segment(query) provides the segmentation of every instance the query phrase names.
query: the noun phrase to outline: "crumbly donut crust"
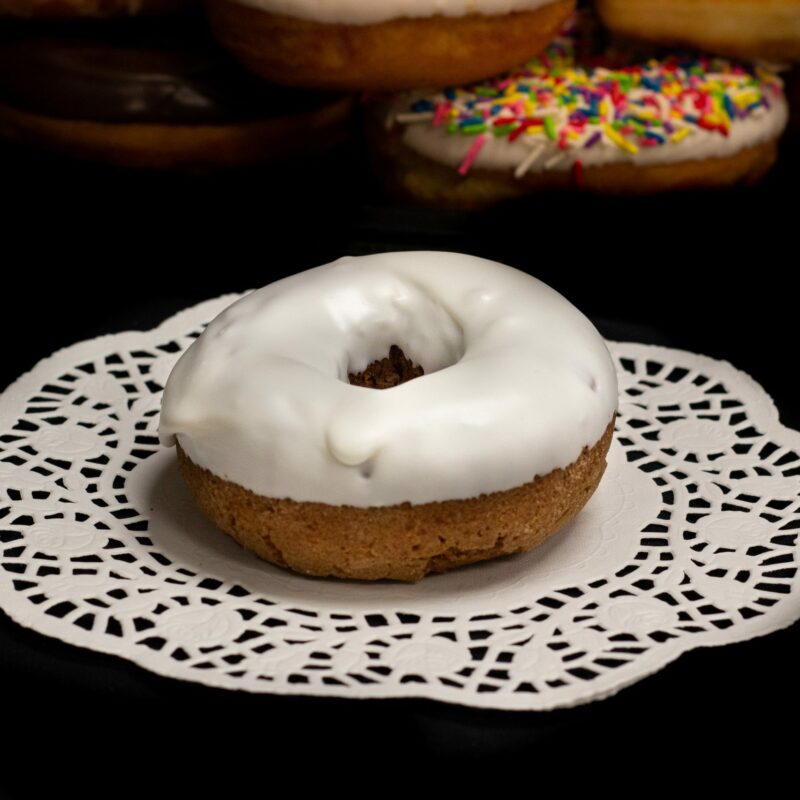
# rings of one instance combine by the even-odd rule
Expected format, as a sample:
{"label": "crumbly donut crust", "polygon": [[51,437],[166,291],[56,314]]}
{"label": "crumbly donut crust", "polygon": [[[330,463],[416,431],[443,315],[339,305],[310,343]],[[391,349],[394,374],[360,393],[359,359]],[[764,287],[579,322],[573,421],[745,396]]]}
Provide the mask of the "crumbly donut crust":
{"label": "crumbly donut crust", "polygon": [[267,79],[283,85],[328,89],[355,90],[389,90],[468,82],[503,71],[541,51],[555,35],[574,8],[574,0],[557,0],[534,10],[495,15],[470,14],[462,17],[403,18],[367,25],[327,24],[258,10],[231,0],[209,0],[208,11],[216,35],[246,66]]}
{"label": "crumbly donut crust", "polygon": [[668,46],[689,46],[712,52],[748,59],[762,59],[774,61],[800,60],[800,0],[597,0],[596,7],[604,23],[616,33]]}
{"label": "crumbly donut crust", "polygon": [[465,176],[461,176],[452,168],[420,155],[404,145],[398,131],[387,137],[386,132],[373,129],[370,133],[370,142],[375,170],[390,193],[422,203],[453,208],[480,209],[503,201],[521,198],[540,191],[578,190],[610,195],[642,195],[668,191],[722,188],[755,183],[765,175],[776,161],[778,153],[777,141],[768,141],[725,157],[646,166],[622,162],[583,169],[579,184],[574,171],[530,172],[518,179],[509,171],[474,168]]}
{"label": "crumbly donut crust", "polygon": [[296,155],[304,155],[344,141],[352,105],[351,98],[343,98],[319,109],[261,121],[224,124],[173,125],[154,123],[110,123],[85,120],[69,120],[35,114],[0,104],[0,133],[8,137],[80,158],[134,168],[167,169],[192,169],[223,168]]}
{"label": "crumbly donut crust", "polygon": [[260,496],[193,463],[178,444],[178,461],[182,475],[201,510],[219,528],[262,559],[307,575],[367,580],[390,579],[415,582],[427,574],[532,549],[559,530],[581,510],[595,490],[603,474],[615,424],[611,421],[601,439],[591,447],[585,447],[578,459],[565,468],[559,468],[518,487],[473,498],[412,505],[408,503],[372,508],[332,505]]}

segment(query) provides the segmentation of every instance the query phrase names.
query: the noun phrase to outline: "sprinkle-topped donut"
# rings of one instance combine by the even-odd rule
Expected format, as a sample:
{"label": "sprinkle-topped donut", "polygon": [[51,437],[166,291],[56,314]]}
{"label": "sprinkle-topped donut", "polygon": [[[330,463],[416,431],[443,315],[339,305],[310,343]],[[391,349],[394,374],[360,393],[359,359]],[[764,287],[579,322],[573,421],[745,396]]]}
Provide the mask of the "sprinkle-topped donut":
{"label": "sprinkle-topped donut", "polygon": [[[768,70],[710,57],[678,55],[617,68],[596,58],[593,66],[582,65],[575,52],[575,33],[568,33],[551,44],[545,54],[511,73],[464,88],[453,88],[430,94],[412,93],[399,97],[390,118],[401,125],[403,146],[431,161],[448,166],[463,176],[474,170],[499,171],[517,179],[550,173],[572,173],[573,183],[581,185],[588,170],[609,165],[628,165],[628,171],[598,176],[594,188],[623,191],[637,188],[629,184],[630,168],[693,163],[715,158],[723,168],[717,177],[729,182],[743,178],[774,157],[774,144],[786,124],[787,110],[780,79]],[[725,164],[720,162],[756,148],[755,157]],[[648,189],[648,175],[638,174],[640,189]],[[697,174],[695,181],[701,185],[710,176]]]}
{"label": "sprinkle-topped donut", "polygon": [[[421,577],[424,572],[532,547],[559,527],[585,503],[601,475],[617,402],[616,373],[604,342],[589,321],[558,293],[526,274],[486,260],[458,254],[422,252],[347,258],[274,283],[243,298],[215,319],[175,366],[164,393],[160,433],[166,445],[177,441],[188,482],[206,513],[221,527],[268,559],[314,573],[361,577]],[[316,556],[323,517],[336,529],[324,540],[334,554]],[[415,535],[379,533],[380,524],[416,531]],[[501,519],[486,518],[511,501],[514,510]],[[534,522],[542,503],[547,521]],[[286,547],[298,548],[293,561],[285,556]],[[349,554],[338,551],[353,536]],[[304,535],[317,544],[297,545]],[[285,541],[275,556],[276,537]],[[534,498],[546,488],[549,500]],[[345,566],[355,557],[363,567]]]}

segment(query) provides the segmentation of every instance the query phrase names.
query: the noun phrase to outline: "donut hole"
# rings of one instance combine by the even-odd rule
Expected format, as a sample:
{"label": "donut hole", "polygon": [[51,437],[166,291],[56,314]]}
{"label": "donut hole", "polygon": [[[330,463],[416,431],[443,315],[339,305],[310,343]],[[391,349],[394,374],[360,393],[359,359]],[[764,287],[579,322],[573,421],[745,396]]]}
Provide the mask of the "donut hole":
{"label": "donut hole", "polygon": [[387,356],[372,362],[362,371],[358,373],[348,373],[349,384],[366,388],[379,389],[388,389],[424,375],[424,369],[407,357],[401,348],[394,343],[390,348]]}

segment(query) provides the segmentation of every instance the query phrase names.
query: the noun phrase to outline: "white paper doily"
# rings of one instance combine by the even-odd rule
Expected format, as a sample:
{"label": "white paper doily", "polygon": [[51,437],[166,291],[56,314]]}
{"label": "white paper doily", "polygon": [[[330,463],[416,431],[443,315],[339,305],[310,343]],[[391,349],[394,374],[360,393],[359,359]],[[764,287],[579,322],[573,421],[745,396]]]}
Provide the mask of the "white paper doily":
{"label": "white paper doily", "polygon": [[743,640],[785,627],[800,616],[795,564],[800,513],[800,433],[781,427],[773,402],[753,380],[729,364],[682,351],[625,343],[610,344],[619,368],[621,395],[616,437],[602,485],[575,523],[534,552],[428,577],[418,584],[368,584],[304,578],[259,561],[212,527],[195,508],[176,471],[173,451],[159,448],[157,430],[161,390],[176,358],[207,322],[235,298],[228,295],[180,313],[152,331],[125,333],[84,342],[54,354],[12,385],[0,400],[0,605],[20,624],[73,644],[126,658],[158,673],[215,686],[270,693],[372,697],[419,696],[476,706],[512,709],[552,709],[607,696],[657,670],[688,649]]}

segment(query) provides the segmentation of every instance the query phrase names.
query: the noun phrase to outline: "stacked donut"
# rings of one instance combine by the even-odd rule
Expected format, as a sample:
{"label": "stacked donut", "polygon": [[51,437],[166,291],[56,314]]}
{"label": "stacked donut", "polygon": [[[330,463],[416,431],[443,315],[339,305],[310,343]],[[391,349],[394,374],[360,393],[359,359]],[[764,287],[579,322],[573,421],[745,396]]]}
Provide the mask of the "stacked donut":
{"label": "stacked donut", "polygon": [[[628,38],[607,46],[608,32],[601,29],[588,12],[583,12],[538,56],[515,69],[460,87],[406,92],[377,107],[370,130],[377,165],[390,187],[422,201],[473,207],[547,188],[584,188],[599,192],[633,194],[749,183],[759,179],[777,159],[777,143],[789,117],[782,82],[773,68],[760,61],[737,62],[701,51],[656,52]],[[794,58],[800,39],[800,2],[794,2],[793,25],[784,26],[783,38],[766,35],[764,26],[748,26],[758,4],[732,2],[726,5],[741,12],[742,37],[733,37],[733,26],[726,23],[724,36],[713,26],[693,26],[683,35],[665,33],[668,28],[640,28],[638,3],[613,0],[598,5],[615,32],[646,37],[654,42],[719,48],[725,53]],[[671,19],[669,7],[699,7],[704,3],[641,3],[657,18]]]}
{"label": "stacked donut", "polygon": [[[132,36],[132,20],[82,39],[73,29],[57,41],[35,29],[0,45],[0,126],[5,132],[80,155],[138,166],[241,163],[293,152],[311,153],[317,145],[340,140],[349,106],[347,96],[318,93],[402,90],[388,113],[392,129],[372,124],[370,136],[388,184],[420,199],[475,205],[545,187],[582,186],[601,191],[632,192],[730,184],[759,178],[776,159],[776,143],[788,117],[780,79],[757,59],[800,59],[800,0],[597,0],[597,11],[612,32],[654,43],[698,47],[698,54],[665,55],[620,63],[601,48],[574,46],[583,33],[566,25],[575,0],[307,0],[209,0],[207,7],[214,36],[256,77],[230,63],[191,16],[152,23],[145,35]],[[0,0],[0,14],[49,19],[140,16],[191,4],[192,0]],[[739,64],[702,51],[751,59]],[[158,38],[171,24],[174,32]]]}
{"label": "stacked donut", "polygon": [[97,161],[129,168],[169,169],[197,172],[314,155],[344,140],[350,131],[353,102],[349,95],[318,92],[298,92],[265,82],[237,63],[212,37],[198,0],[0,0],[0,24],[0,135],[28,147],[48,149],[75,158]]}

